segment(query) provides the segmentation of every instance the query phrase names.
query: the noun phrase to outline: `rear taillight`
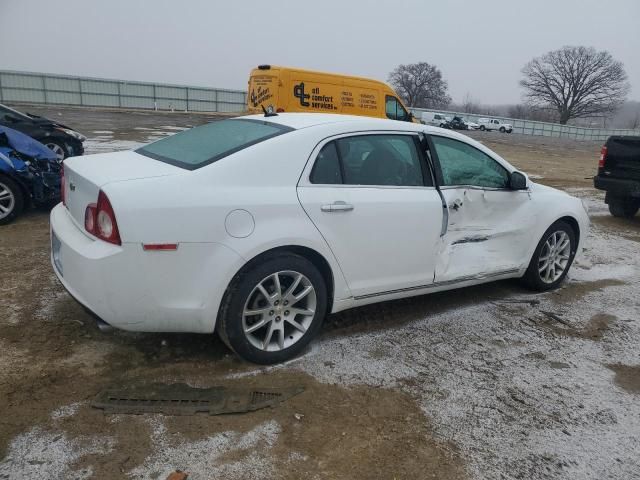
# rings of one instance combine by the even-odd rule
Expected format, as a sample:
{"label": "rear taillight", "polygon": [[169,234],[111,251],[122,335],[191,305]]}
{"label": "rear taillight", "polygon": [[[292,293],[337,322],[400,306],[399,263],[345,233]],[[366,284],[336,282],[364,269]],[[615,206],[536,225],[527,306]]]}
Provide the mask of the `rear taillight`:
{"label": "rear taillight", "polygon": [[65,180],[64,167],[64,163],[61,163],[60,167],[61,177],[60,185],[61,191],[61,200],[63,205],[66,206]]}
{"label": "rear taillight", "polygon": [[607,147],[605,146],[604,145],[601,149],[600,159],[599,160],[598,167],[600,168],[604,168],[605,166],[606,159],[607,153]]}
{"label": "rear taillight", "polygon": [[115,214],[108,198],[104,192],[100,191],[98,196],[98,200],[96,204],[89,204],[85,211],[85,227],[88,232],[103,240],[116,245],[121,245],[121,241],[117,224]]}
{"label": "rear taillight", "polygon": [[95,234],[95,226],[97,210],[97,204],[92,203],[87,206],[85,213],[85,228],[89,233]]}

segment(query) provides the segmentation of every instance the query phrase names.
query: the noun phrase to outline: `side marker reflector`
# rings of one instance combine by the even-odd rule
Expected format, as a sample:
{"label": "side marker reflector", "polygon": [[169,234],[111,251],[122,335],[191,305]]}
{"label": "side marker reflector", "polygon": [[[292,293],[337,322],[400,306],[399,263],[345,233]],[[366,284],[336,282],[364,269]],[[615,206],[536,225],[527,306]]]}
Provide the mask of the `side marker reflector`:
{"label": "side marker reflector", "polygon": [[175,244],[143,244],[143,250],[146,251],[173,251],[177,250],[178,246],[178,244],[173,243]]}

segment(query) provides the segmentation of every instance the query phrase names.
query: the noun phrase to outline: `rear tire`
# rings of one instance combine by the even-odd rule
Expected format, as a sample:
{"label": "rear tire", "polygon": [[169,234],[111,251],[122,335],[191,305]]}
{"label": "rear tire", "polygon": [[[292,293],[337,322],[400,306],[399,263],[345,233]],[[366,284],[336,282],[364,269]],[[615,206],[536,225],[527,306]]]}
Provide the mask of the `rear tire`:
{"label": "rear tire", "polygon": [[633,218],[638,211],[640,207],[640,201],[635,200],[631,198],[619,197],[613,197],[609,199],[608,204],[610,213],[615,217],[624,218]]}
{"label": "rear tire", "polygon": [[223,300],[217,324],[217,331],[223,342],[242,358],[248,361],[259,364],[273,364],[288,360],[299,354],[315,336],[321,327],[327,308],[327,293],[324,279],[316,267],[306,258],[290,253],[280,253],[264,259],[254,266],[239,273],[229,286]]}
{"label": "rear tire", "polygon": [[[556,289],[564,281],[576,254],[577,242],[576,233],[570,225],[563,221],[557,221],[548,228],[543,235],[534,252],[527,270],[522,278],[523,283],[530,288],[537,291],[545,291]],[[567,239],[569,243],[565,246]]]}
{"label": "rear tire", "polygon": [[24,196],[20,187],[15,181],[8,177],[0,175],[0,225],[4,225],[13,221],[22,211],[24,207]]}

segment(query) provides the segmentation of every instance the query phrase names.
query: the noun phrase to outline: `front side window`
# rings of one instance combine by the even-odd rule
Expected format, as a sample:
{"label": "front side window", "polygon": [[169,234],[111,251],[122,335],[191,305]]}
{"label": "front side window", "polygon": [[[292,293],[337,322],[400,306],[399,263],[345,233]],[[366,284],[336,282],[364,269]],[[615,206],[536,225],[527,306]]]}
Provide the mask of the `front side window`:
{"label": "front side window", "polygon": [[509,183],[509,175],[506,169],[491,157],[472,146],[460,141],[438,136],[431,136],[442,171],[444,186],[460,186],[464,185],[488,188],[507,188]]}
{"label": "front side window", "polygon": [[228,119],[214,122],[184,131],[149,144],[136,150],[137,153],[183,168],[191,170],[207,165],[250,146],[293,130],[292,128],[278,124],[259,120],[239,119]]}
{"label": "front side window", "polygon": [[409,117],[407,112],[399,101],[395,97],[387,95],[386,98],[386,114],[388,118],[395,120],[403,121],[407,121]]}
{"label": "front side window", "polygon": [[413,137],[408,135],[362,135],[343,138],[336,141],[344,175],[343,181],[345,184],[358,185],[418,186],[425,185],[418,151]]}

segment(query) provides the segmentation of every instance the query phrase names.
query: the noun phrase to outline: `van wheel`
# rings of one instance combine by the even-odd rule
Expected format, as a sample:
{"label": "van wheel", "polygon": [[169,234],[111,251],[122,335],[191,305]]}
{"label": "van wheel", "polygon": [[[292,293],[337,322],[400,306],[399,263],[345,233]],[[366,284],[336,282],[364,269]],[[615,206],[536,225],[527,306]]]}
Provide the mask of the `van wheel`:
{"label": "van wheel", "polygon": [[576,253],[577,243],[576,234],[571,226],[563,221],[557,221],[546,230],[536,248],[527,270],[522,278],[523,282],[530,288],[537,291],[545,291],[557,288],[564,280],[571,266]]}
{"label": "van wheel", "polygon": [[24,198],[22,190],[15,181],[8,177],[0,175],[0,225],[4,225],[11,222],[22,212],[24,205]]}
{"label": "van wheel", "polygon": [[611,197],[608,202],[609,210],[612,215],[616,217],[625,218],[633,218],[638,211],[640,207],[640,201],[635,201],[631,198],[619,197]]}
{"label": "van wheel", "polygon": [[486,129],[484,125],[481,125],[479,129],[482,131],[485,131]]}
{"label": "van wheel", "polygon": [[239,274],[230,285],[223,301],[218,321],[217,330],[221,339],[242,358],[251,362],[261,364],[272,364],[285,361],[299,354],[319,331],[326,312],[327,292],[323,277],[315,266],[305,258],[291,253],[284,253],[266,259],[252,268]]}

